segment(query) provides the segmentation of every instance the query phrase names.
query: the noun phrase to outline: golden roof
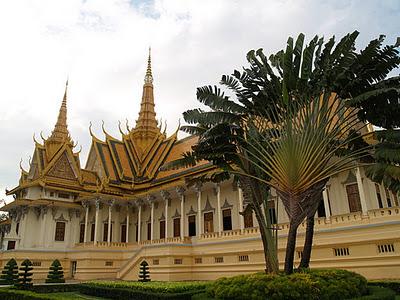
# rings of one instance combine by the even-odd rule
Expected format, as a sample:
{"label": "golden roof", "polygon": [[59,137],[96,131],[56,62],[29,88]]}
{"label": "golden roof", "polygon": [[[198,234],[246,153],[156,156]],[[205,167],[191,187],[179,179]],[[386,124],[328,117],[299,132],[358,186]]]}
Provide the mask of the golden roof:
{"label": "golden roof", "polygon": [[92,194],[115,195],[122,197],[129,197],[145,193],[150,189],[156,190],[184,183],[185,177],[208,171],[212,167],[208,162],[203,162],[193,168],[186,168],[164,171],[159,170],[164,163],[180,158],[184,152],[189,151],[197,141],[197,137],[190,137],[177,141],[177,131],[169,137],[157,125],[153,89],[153,78],[151,66],[151,56],[150,51],[144,81],[140,112],[135,126],[132,130],[127,127],[128,132],[124,132],[120,129],[122,135],[120,139],[113,137],[106,132],[103,123],[104,140],[97,138],[89,128],[92,139],[92,143],[85,169],[81,169],[79,161],[79,152],[73,153],[74,146],[68,131],[67,122],[67,84],[55,127],[50,137],[41,144],[35,141],[35,149],[28,173],[21,168],[21,177],[19,186],[7,192],[8,195],[17,193],[22,188],[37,185],[79,193],[80,197]]}

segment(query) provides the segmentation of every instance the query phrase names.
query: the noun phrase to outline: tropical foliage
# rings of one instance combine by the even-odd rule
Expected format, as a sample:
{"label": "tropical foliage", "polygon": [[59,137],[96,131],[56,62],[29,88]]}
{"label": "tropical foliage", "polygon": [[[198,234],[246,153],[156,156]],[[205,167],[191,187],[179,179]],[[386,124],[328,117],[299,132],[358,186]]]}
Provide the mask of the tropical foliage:
{"label": "tropical foliage", "polygon": [[[330,174],[349,167],[350,161],[362,156],[362,151],[356,147],[360,138],[348,130],[352,127],[362,135],[364,123],[357,123],[358,120],[379,124],[394,126],[398,120],[393,120],[394,112],[400,110],[399,97],[399,77],[385,79],[390,72],[399,65],[397,45],[383,46],[384,36],[370,42],[362,51],[356,52],[354,45],[359,32],[354,32],[342,38],[335,46],[334,36],[326,42],[317,36],[304,46],[304,35],[300,34],[295,42],[289,37],[286,48],[267,58],[261,50],[248,52],[247,58],[250,65],[241,72],[236,71],[230,76],[223,75],[220,84],[227,89],[227,94],[217,86],[206,86],[197,89],[197,99],[210,108],[208,110],[195,109],[184,112],[185,121],[190,124],[181,128],[185,131],[199,136],[198,143],[179,160],[169,164],[167,168],[182,166],[192,166],[203,160],[210,161],[222,171],[214,173],[206,179],[217,181],[228,178],[231,174],[240,174],[239,180],[245,193],[251,196],[251,205],[255,212],[259,224],[267,261],[267,269],[271,270],[269,263],[277,255],[271,255],[276,246],[271,247],[271,227],[260,208],[268,199],[270,185],[280,188],[280,196],[291,195],[292,201],[284,201],[285,207],[292,222],[294,232],[287,243],[294,246],[296,225],[306,217],[311,221],[314,217],[320,197],[314,196],[321,193]],[[286,156],[287,167],[280,172],[281,178],[285,174],[287,180],[297,176],[289,166],[297,150],[293,151],[296,145],[303,145],[302,163],[297,170],[304,172],[297,184],[303,186],[301,193],[293,196],[289,190],[283,191],[283,181],[278,183],[265,168],[274,168],[271,160],[264,160],[263,169],[249,150],[256,150],[256,141],[263,137],[265,151],[263,158],[269,157],[268,153],[290,126],[290,120],[299,120],[305,122],[321,117],[323,112],[329,113],[335,111],[339,117],[336,122],[326,116],[324,123],[317,123],[320,133],[330,133],[329,126],[335,127],[329,141],[319,139],[308,147],[304,144],[295,144],[293,139],[286,139],[286,146],[280,148]],[[310,260],[313,230],[313,222],[307,222],[306,242],[301,265],[307,267]],[[341,168],[322,170],[317,176],[315,167],[329,161],[319,159],[325,153],[335,154],[336,157],[347,156],[347,158],[337,159],[338,163],[329,163],[333,166],[341,165]],[[288,247],[286,255],[285,269],[289,274],[292,270],[293,264],[292,247]],[[312,133],[314,129],[304,123],[292,132],[292,137],[298,135],[300,127],[304,134]],[[383,118],[378,114],[370,111],[377,107],[390,111],[390,118]],[[312,199],[306,214],[301,213],[300,204],[306,199]],[[308,118],[302,118],[300,114],[308,110]],[[346,126],[341,137],[338,129],[342,126]],[[267,185],[258,185],[257,180],[264,181]],[[297,203],[292,211],[291,203]],[[255,134],[250,143],[248,138]]]}

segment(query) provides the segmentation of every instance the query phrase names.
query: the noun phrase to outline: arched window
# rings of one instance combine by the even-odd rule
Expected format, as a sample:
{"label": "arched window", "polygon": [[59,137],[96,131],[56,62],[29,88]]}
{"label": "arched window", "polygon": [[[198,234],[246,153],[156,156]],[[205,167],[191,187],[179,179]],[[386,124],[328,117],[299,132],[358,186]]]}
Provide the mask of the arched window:
{"label": "arched window", "polygon": [[65,222],[56,222],[55,239],[55,241],[64,241],[65,233]]}

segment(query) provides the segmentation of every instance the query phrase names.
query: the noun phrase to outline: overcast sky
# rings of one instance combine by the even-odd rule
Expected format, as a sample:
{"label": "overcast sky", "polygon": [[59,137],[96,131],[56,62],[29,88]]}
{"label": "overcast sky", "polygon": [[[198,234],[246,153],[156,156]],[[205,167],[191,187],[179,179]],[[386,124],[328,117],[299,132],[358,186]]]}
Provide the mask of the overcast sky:
{"label": "overcast sky", "polygon": [[0,199],[5,198],[4,193],[5,188],[11,189],[17,185],[20,173],[19,162],[22,157],[25,169],[34,147],[32,137],[34,132],[39,141],[41,130],[47,137],[53,128],[64,91],[65,80],[69,77],[68,107],[68,126],[73,139],[83,146],[81,164],[85,164],[91,140],[88,129],[90,120],[97,136],[103,138],[100,121],[105,120],[106,131],[119,138],[118,121],[128,119],[132,127],[137,117],[146,65],[148,46],[152,47],[153,71],[157,117],[168,121],[168,133],[174,132],[183,111],[198,106],[195,95],[196,87],[217,83],[222,74],[228,74],[246,64],[245,55],[251,49],[263,48],[267,55],[284,47],[288,36],[296,36],[302,31],[310,40],[315,34],[340,37],[354,30],[361,31],[358,46],[364,46],[370,40],[382,34],[386,34],[388,43],[394,43],[396,36],[400,35],[400,0],[364,1],[334,0],[330,1],[292,0],[269,1],[263,0],[161,1],[87,0],[1,0],[0,6]]}

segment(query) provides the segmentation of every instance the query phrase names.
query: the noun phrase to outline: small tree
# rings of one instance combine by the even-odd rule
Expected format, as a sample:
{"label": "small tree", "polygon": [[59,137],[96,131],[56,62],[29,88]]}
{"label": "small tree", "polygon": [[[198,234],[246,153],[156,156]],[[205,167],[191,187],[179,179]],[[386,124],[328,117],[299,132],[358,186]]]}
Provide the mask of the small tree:
{"label": "small tree", "polygon": [[139,277],[139,281],[142,282],[147,282],[151,280],[150,277],[149,267],[148,263],[144,260],[140,265]]}
{"label": "small tree", "polygon": [[20,268],[18,269],[22,272],[19,272],[19,276],[18,281],[15,285],[19,288],[22,289],[28,289],[32,287],[32,278],[33,274],[31,271],[33,270],[32,263],[29,259],[25,259],[22,263]]}
{"label": "small tree", "polygon": [[53,262],[49,269],[49,272],[47,278],[45,282],[48,283],[63,283],[65,282],[63,269],[61,263],[57,259],[53,261]]}
{"label": "small tree", "polygon": [[17,263],[15,259],[10,259],[4,267],[4,268],[2,272],[1,279],[0,283],[6,285],[11,285],[15,284],[18,280],[18,267]]}

